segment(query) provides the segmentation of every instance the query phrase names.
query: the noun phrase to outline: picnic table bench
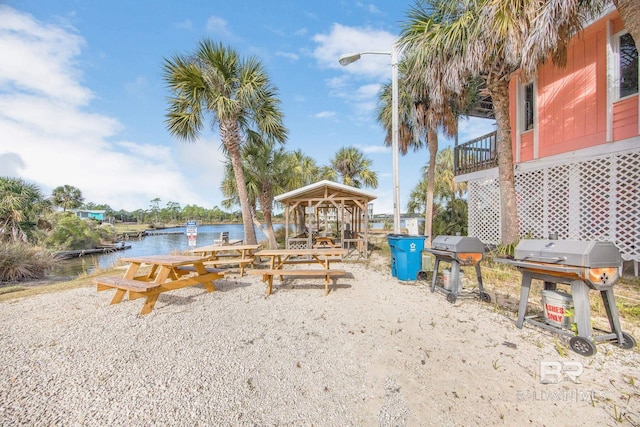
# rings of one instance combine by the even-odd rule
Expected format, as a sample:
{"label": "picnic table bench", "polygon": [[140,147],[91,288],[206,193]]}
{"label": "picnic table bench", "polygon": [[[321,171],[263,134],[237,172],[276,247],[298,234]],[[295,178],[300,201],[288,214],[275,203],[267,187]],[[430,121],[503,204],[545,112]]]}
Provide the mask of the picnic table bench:
{"label": "picnic table bench", "polygon": [[273,281],[273,277],[278,276],[282,282],[284,276],[311,277],[325,277],[325,295],[327,295],[329,291],[329,282],[333,279],[335,284],[336,277],[346,275],[346,270],[324,269],[256,269],[248,272],[248,274],[257,275],[261,275],[263,282],[267,282],[268,286],[267,294],[270,295],[272,293]]}
{"label": "picnic table bench", "polygon": [[[329,294],[329,284],[332,279],[335,285],[337,277],[346,275],[346,271],[334,269],[330,267],[331,262],[340,261],[342,256],[347,252],[341,248],[317,248],[315,249],[289,249],[263,250],[256,252],[255,256],[269,258],[270,260],[268,269],[257,269],[249,271],[249,274],[262,276],[262,280],[267,283],[267,295],[272,294],[273,282],[274,276],[278,276],[282,283],[284,276],[299,277],[325,277],[325,295]],[[298,263],[320,264],[322,268],[308,269],[301,269],[297,268],[285,269],[284,266],[290,264],[300,264]]]}
{"label": "picnic table bench", "polygon": [[259,249],[261,245],[210,245],[205,247],[194,248],[191,252],[196,255],[206,258],[205,265],[215,267],[227,265],[238,265],[240,269],[240,275],[244,276],[245,267],[249,265],[254,265],[255,261],[255,251]]}
{"label": "picnic table bench", "polygon": [[[145,302],[140,314],[145,315],[152,311],[158,298],[161,293],[190,286],[202,284],[207,292],[212,292],[216,290],[213,281],[224,277],[225,271],[205,266],[203,258],[194,256],[162,255],[160,256],[146,256],[123,259],[130,263],[124,277],[108,276],[94,279],[98,292],[113,289],[117,290],[110,304],[116,304],[122,302],[128,292],[129,300],[145,298]],[[140,273],[140,268],[143,264],[151,267],[147,273]]]}

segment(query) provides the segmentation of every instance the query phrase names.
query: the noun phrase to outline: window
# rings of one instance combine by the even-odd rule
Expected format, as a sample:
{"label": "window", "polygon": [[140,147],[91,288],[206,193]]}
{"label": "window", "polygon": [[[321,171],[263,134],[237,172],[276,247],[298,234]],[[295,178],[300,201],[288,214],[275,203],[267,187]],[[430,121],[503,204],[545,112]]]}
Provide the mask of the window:
{"label": "window", "polygon": [[638,52],[632,36],[628,33],[619,37],[618,54],[619,89],[618,96],[621,98],[638,93]]}
{"label": "window", "polygon": [[523,86],[523,95],[524,106],[523,111],[524,115],[523,120],[523,131],[525,131],[533,129],[534,123],[534,111],[535,105],[534,86],[533,81]]}

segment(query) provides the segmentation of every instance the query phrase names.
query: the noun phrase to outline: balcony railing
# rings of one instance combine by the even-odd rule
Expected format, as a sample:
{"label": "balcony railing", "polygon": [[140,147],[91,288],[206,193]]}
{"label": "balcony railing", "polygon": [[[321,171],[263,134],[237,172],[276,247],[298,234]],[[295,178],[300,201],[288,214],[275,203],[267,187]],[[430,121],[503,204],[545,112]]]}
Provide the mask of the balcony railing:
{"label": "balcony railing", "polygon": [[456,176],[497,167],[497,132],[493,132],[468,142],[458,145],[454,151],[454,172]]}

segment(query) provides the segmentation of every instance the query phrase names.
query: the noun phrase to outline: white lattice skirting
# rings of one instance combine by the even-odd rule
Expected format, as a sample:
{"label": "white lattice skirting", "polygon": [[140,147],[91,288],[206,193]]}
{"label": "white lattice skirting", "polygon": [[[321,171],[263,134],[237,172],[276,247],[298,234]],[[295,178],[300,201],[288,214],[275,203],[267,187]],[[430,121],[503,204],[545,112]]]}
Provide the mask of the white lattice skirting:
{"label": "white lattice skirting", "polygon": [[[640,260],[640,148],[627,151],[562,162],[524,171],[516,171],[515,177],[521,237],[530,238],[546,238],[551,233],[557,233],[559,239],[594,240],[606,240],[614,242],[619,249],[624,260],[634,260],[636,269]],[[500,243],[500,207],[498,178],[473,179],[468,182],[469,224],[469,235],[477,236],[485,243]]]}

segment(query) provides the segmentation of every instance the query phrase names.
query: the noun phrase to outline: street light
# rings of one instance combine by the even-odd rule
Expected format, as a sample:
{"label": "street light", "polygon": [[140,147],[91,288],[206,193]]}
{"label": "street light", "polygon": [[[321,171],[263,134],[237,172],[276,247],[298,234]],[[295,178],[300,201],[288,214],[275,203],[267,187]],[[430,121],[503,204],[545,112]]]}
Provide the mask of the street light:
{"label": "street light", "polygon": [[348,65],[360,59],[362,55],[370,54],[375,55],[390,55],[392,68],[392,157],[393,179],[393,198],[394,220],[394,225],[393,229],[395,234],[400,234],[400,203],[399,186],[398,163],[398,127],[398,57],[397,46],[394,44],[391,51],[369,51],[354,53],[350,53],[340,56],[339,63],[343,66]]}

